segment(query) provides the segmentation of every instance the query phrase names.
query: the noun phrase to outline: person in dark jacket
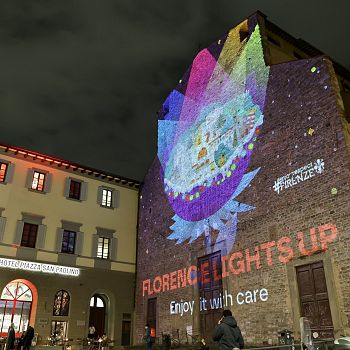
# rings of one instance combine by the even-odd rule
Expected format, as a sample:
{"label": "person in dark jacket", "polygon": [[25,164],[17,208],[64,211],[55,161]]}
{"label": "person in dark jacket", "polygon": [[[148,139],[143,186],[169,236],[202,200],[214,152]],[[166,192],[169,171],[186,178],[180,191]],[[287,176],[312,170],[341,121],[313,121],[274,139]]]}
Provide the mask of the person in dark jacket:
{"label": "person in dark jacket", "polygon": [[223,317],[219,321],[216,327],[213,332],[213,340],[219,342],[219,350],[231,350],[235,348],[240,349],[244,348],[244,341],[240,330],[235,319],[232,315],[230,310],[223,310]]}
{"label": "person in dark jacket", "polygon": [[22,350],[24,336],[25,334],[25,332],[23,332],[18,340],[17,346],[16,349],[18,350]]}
{"label": "person in dark jacket", "polygon": [[16,347],[14,346],[15,340],[15,334],[14,325],[12,322],[9,328],[6,342],[6,350],[12,350]]}
{"label": "person in dark jacket", "polygon": [[147,350],[152,350],[152,346],[154,341],[151,336],[151,328],[149,324],[146,324],[145,327],[145,333],[144,338],[147,345]]}
{"label": "person in dark jacket", "polygon": [[28,326],[28,327],[23,338],[23,350],[30,350],[30,345],[31,347],[32,340],[34,337],[34,328],[30,326]]}

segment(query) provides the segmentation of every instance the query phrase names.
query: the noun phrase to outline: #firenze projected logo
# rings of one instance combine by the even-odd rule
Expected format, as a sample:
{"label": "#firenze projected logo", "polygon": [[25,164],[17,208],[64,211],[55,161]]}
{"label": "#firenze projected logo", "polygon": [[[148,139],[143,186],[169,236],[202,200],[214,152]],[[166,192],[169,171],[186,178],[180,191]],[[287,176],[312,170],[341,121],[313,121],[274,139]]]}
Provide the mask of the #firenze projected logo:
{"label": "#firenze projected logo", "polygon": [[188,240],[190,244],[201,235],[205,236],[207,251],[211,251],[211,228],[219,232],[214,250],[220,242],[225,241],[227,249],[231,249],[235,239],[238,213],[255,208],[247,204],[240,203],[234,199],[251,183],[259,168],[247,173],[247,168],[263,123],[263,112],[269,68],[265,66],[258,25],[249,37],[241,43],[237,37],[238,29],[232,29],[224,43],[219,42],[200,52],[192,63],[187,83],[184,87],[173,91],[168,97],[163,106],[164,116],[158,123],[158,157],[161,162],[165,193],[175,213],[173,218],[172,233],[168,238],[176,240],[178,244]]}

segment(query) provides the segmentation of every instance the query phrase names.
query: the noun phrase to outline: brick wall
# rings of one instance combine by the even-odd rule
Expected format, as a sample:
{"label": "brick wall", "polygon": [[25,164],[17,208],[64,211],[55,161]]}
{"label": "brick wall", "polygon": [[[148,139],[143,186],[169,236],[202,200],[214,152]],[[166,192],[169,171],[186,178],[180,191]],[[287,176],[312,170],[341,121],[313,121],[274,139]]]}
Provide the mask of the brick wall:
{"label": "brick wall", "polygon": [[[299,301],[292,298],[291,290],[296,283],[288,272],[289,267],[296,263],[301,264],[327,257],[330,262],[334,281],[332,295],[337,301],[338,316],[332,314],[336,332],[349,331],[350,323],[350,249],[349,152],[346,145],[341,118],[344,112],[341,107],[339,91],[331,63],[326,57],[314,58],[271,66],[264,113],[264,123],[253,153],[248,171],[261,168],[249,187],[238,197],[238,201],[252,205],[256,209],[245,213],[240,213],[235,246],[226,256],[231,256],[232,252],[243,252],[244,257],[248,248],[251,257],[259,249],[261,267],[257,268],[255,262],[251,263],[251,271],[233,274],[227,264],[229,276],[224,279],[223,287],[234,296],[243,291],[266,288],[269,294],[267,301],[239,305],[235,302],[231,308],[248,344],[258,345],[268,341],[277,342],[277,331],[287,327],[297,332],[295,321],[299,307]],[[135,339],[140,339],[146,319],[148,297],[157,297],[157,332],[170,332],[175,329],[185,330],[187,325],[193,325],[194,329],[199,327],[198,315],[170,315],[169,307],[170,301],[191,300],[196,299],[197,287],[179,288],[143,297],[142,282],[197,263],[196,258],[205,255],[203,238],[199,238],[191,245],[186,242],[178,245],[166,238],[171,232],[173,212],[164,193],[159,161],[155,159],[147,175],[141,192],[138,243],[138,258],[136,292],[135,324],[136,330]],[[283,190],[278,194],[273,188],[275,180],[317,159],[323,159],[325,167],[324,172]],[[289,237],[288,246],[293,250],[293,257],[286,263],[280,261],[279,256],[288,257],[288,252],[281,253],[276,247],[281,237]],[[333,224],[337,230],[336,238],[331,242],[322,244],[322,232],[329,238],[333,231],[326,224]],[[275,244],[271,249],[271,259],[269,262],[266,251],[260,245],[274,240]],[[308,256],[305,251],[311,251],[313,234],[315,234],[314,251]],[[308,132],[310,128],[314,130],[311,136]]]}

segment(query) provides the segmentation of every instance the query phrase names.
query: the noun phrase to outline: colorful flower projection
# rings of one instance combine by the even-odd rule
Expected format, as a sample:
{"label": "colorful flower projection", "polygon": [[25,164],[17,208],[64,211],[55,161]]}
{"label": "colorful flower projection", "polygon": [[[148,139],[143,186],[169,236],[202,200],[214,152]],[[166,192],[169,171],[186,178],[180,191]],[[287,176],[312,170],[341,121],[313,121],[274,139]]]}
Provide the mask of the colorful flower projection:
{"label": "colorful flower projection", "polygon": [[263,123],[263,112],[269,68],[265,66],[259,27],[257,26],[248,39],[240,41],[239,28],[231,30],[224,44],[219,41],[215,51],[210,47],[201,51],[192,63],[186,88],[173,90],[163,105],[164,117],[158,122],[158,155],[162,168],[162,177],[167,198],[175,213],[173,218],[172,233],[168,238],[173,239],[180,243],[188,239],[190,243],[203,234],[206,238],[208,253],[211,246],[211,228],[220,231],[215,244],[225,241],[227,249],[231,249],[236,236],[237,213],[254,209],[252,206],[238,202],[234,199],[247,187],[259,169],[246,173],[247,168]]}

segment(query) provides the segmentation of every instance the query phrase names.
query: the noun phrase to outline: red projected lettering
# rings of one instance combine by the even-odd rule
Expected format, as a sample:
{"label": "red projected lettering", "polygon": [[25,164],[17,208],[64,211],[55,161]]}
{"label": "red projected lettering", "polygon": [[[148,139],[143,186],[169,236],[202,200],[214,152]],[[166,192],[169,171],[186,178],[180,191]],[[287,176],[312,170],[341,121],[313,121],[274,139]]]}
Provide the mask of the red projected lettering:
{"label": "red projected lettering", "polygon": [[[221,276],[219,267],[214,264],[213,276],[215,281],[230,275],[238,275],[258,270],[262,267],[266,266],[271,267],[275,263],[281,263],[285,264],[292,260],[296,255],[309,256],[321,251],[325,252],[331,243],[335,241],[337,237],[337,229],[335,225],[328,223],[315,228],[310,228],[309,234],[299,232],[293,237],[284,236],[275,241],[264,242],[251,248],[246,248],[242,251],[236,251],[227,256],[221,256]],[[155,294],[167,291],[195,285],[199,282],[205,284],[210,282],[209,263],[202,263],[199,267],[191,265],[153,278],[142,281],[142,296]]]}

